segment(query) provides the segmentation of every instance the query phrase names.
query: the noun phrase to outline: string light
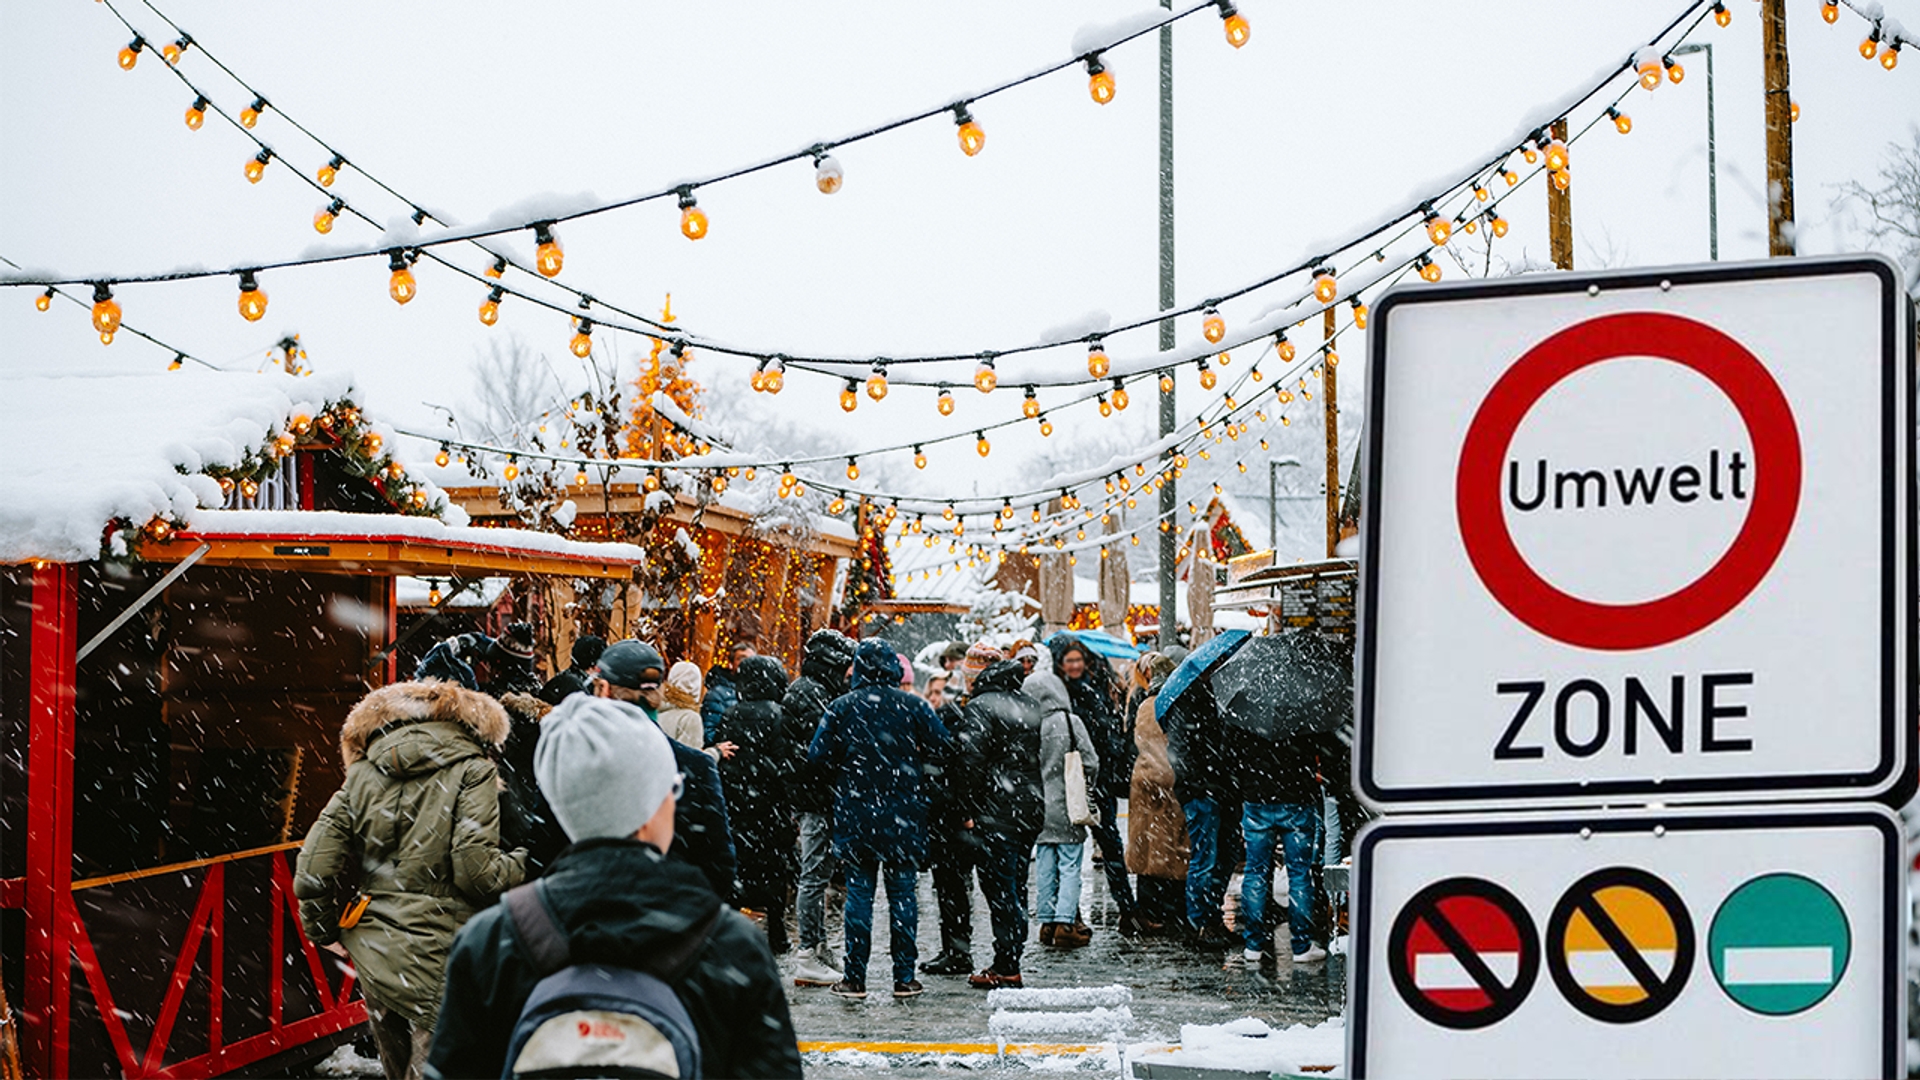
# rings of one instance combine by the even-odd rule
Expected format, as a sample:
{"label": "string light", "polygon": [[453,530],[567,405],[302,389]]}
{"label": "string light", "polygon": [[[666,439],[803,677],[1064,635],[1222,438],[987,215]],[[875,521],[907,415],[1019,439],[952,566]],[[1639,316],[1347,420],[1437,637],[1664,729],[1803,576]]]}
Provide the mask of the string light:
{"label": "string light", "polygon": [[241,111],[239,115],[239,121],[242,126],[250,130],[255,127],[261,115],[268,107],[267,101],[262,97],[256,96],[252,103]]}
{"label": "string light", "polygon": [[1564,169],[1550,173],[1554,187],[1558,190],[1564,192],[1568,191],[1570,187],[1570,172]]}
{"label": "string light", "polygon": [[1088,56],[1085,69],[1089,72],[1089,90],[1092,101],[1103,106],[1113,100],[1116,90],[1114,74],[1106,68],[1099,54]]}
{"label": "string light", "polygon": [[489,292],[487,297],[479,307],[478,316],[483,325],[492,326],[496,324],[499,313],[499,304],[505,295],[504,289],[496,285]]}
{"label": "string light", "polygon": [[1621,112],[1616,107],[1608,106],[1607,114],[1620,134],[1624,135],[1630,133],[1632,129],[1632,121],[1630,116]]}
{"label": "string light", "polygon": [[493,263],[488,266],[483,272],[483,276],[496,280],[502,280],[508,265],[504,257],[496,257]]}
{"label": "string light", "polygon": [[984,146],[985,136],[982,128],[972,117],[965,103],[954,105],[953,110],[959,144],[964,154],[970,157],[978,154]]}
{"label": "string light", "polygon": [[52,298],[56,295],[56,290],[50,287],[35,298],[35,306],[38,311],[45,312],[49,310]]}
{"label": "string light", "polygon": [[1839,0],[1824,0],[1822,7],[1822,17],[1830,25],[1835,24],[1839,16]]}
{"label": "string light", "polygon": [[144,37],[136,35],[129,44],[120,50],[117,57],[119,66],[124,70],[132,70],[136,65],[139,54],[145,45]]}
{"label": "string light", "polygon": [[564,251],[562,245],[552,233],[552,222],[536,223],[534,227],[536,246],[536,269],[543,277],[554,278],[561,272],[564,262]]}
{"label": "string light", "polygon": [[1502,172],[1503,179],[1509,187],[1517,186],[1519,179],[1517,172],[1507,169]]}
{"label": "string light", "polygon": [[766,393],[778,395],[784,387],[784,363],[779,357],[774,357],[769,360],[767,371],[763,383]]}
{"label": "string light", "polygon": [[327,205],[316,211],[313,221],[313,225],[317,233],[326,234],[330,233],[336,218],[345,205],[342,200],[334,199]]}
{"label": "string light", "polygon": [[1217,377],[1203,357],[1198,362],[1198,376],[1201,387],[1206,390],[1211,390],[1216,385]]}
{"label": "string light", "polygon": [[1421,278],[1430,283],[1438,282],[1441,278],[1442,272],[1440,265],[1422,254],[1417,261],[1418,273]]}
{"label": "string light", "polygon": [[976,431],[976,453],[983,458],[989,455],[991,448],[990,442],[983,431]]}
{"label": "string light", "polygon": [[1546,157],[1545,161],[1546,167],[1549,171],[1564,171],[1568,169],[1570,164],[1570,157],[1568,148],[1565,142],[1557,138],[1551,140],[1545,147]]}
{"label": "string light", "polygon": [[699,208],[691,187],[684,187],[679,190],[678,206],[681,211],[680,230],[687,239],[697,241],[707,235],[709,224],[707,214]]}
{"label": "string light", "polygon": [[1324,304],[1332,302],[1338,296],[1338,288],[1333,269],[1327,266],[1315,269],[1313,281],[1313,291],[1317,300]]}
{"label": "string light", "polygon": [[449,465],[451,458],[451,453],[450,448],[447,444],[442,443],[434,459],[437,466],[445,468]]}
{"label": "string light", "polygon": [[[1635,63],[1641,87],[1649,91],[1657,90],[1662,83],[1664,74],[1660,59],[1652,55],[1644,55]],[[1529,163],[1533,162],[1534,156],[1531,152],[1527,152],[1526,157]]]}
{"label": "string light", "polygon": [[[1368,323],[1369,307],[1356,295],[1350,300],[1353,322],[1356,329],[1365,330]],[[1259,381],[1260,377],[1256,366],[1253,373],[1255,381]]]}
{"label": "string light", "polygon": [[876,364],[865,384],[865,390],[868,396],[876,402],[883,400],[887,396],[888,390],[885,366]]}
{"label": "string light", "polygon": [[850,456],[847,460],[847,464],[845,472],[847,479],[851,481],[859,478],[860,472],[856,460]]}
{"label": "string light", "polygon": [[1430,243],[1437,247],[1446,244],[1451,235],[1451,225],[1446,219],[1435,214],[1430,205],[1425,208],[1424,226]]}
{"label": "string light", "polygon": [[1027,386],[1024,392],[1022,404],[1022,413],[1024,417],[1030,419],[1038,417],[1041,410],[1037,399],[1036,390],[1033,386]]}
{"label": "string light", "polygon": [[1685,69],[1680,63],[1673,61],[1671,57],[1664,57],[1663,62],[1666,67],[1666,75],[1673,84],[1679,84],[1685,79]]}
{"label": "string light", "polygon": [[162,52],[169,65],[177,65],[184,52],[192,43],[190,36],[182,34],[177,40],[163,47]]}
{"label": "string light", "polygon": [[922,447],[917,444],[913,446],[914,456],[913,461],[916,470],[924,470],[927,466],[927,458]]}
{"label": "string light", "polygon": [[389,291],[392,298],[398,303],[404,305],[414,298],[417,292],[416,282],[409,268],[406,258],[401,249],[395,248],[389,254],[390,281]]}
{"label": "string light", "polygon": [[1170,394],[1174,392],[1175,388],[1174,380],[1171,374],[1166,372],[1162,372],[1159,377],[1159,389],[1162,394]]}
{"label": "string light", "polygon": [[1900,46],[1900,42],[1896,39],[1889,41],[1886,48],[1880,55],[1880,62],[1884,69],[1891,71],[1897,67]]}
{"label": "string light", "polygon": [[843,170],[838,160],[829,154],[821,153],[816,155],[815,181],[817,189],[824,194],[834,194],[843,187]]}
{"label": "string light", "polygon": [[575,485],[582,487],[587,485],[589,478],[585,467],[577,468],[575,475]]}
{"label": "string light", "polygon": [[1212,307],[1208,307],[1205,312],[1202,325],[1204,338],[1210,343],[1217,344],[1225,338],[1226,326],[1223,317]]}
{"label": "string light", "polygon": [[1100,414],[1103,418],[1111,416],[1113,411],[1112,405],[1105,393],[1098,393],[1096,397]]}
{"label": "string light", "polygon": [[113,298],[110,286],[103,282],[94,286],[94,303],[92,307],[92,322],[95,329],[99,334],[103,344],[111,344],[114,335],[120,327],[122,316],[122,310],[118,301]]}
{"label": "string light", "polygon": [[1714,18],[1718,26],[1725,28],[1729,26],[1732,18],[1730,12],[1723,3],[1716,0],[1712,10]]}
{"label": "string light", "polygon": [[1800,104],[1796,101],[1790,101],[1789,113],[1790,115],[1790,123],[1795,122],[1800,118],[1801,110]]}
{"label": "string light", "polygon": [[1099,339],[1095,339],[1089,346],[1087,367],[1090,377],[1097,379],[1106,377],[1110,367],[1110,359]]}
{"label": "string light", "polygon": [[184,117],[185,124],[191,130],[200,130],[205,120],[205,111],[209,103],[207,99],[203,96],[196,95],[192,103],[186,111]]}
{"label": "string light", "polygon": [[265,168],[272,156],[272,151],[264,148],[246,163],[244,170],[245,176],[250,183],[257,184],[264,175]]}
{"label": "string light", "polygon": [[257,322],[264,316],[268,305],[268,296],[259,289],[253,271],[246,271],[241,274],[239,284],[240,294],[238,302],[238,309],[243,318],[250,322]]}
{"label": "string light", "polygon": [[998,379],[993,360],[989,358],[982,358],[976,367],[973,382],[977,390],[983,393],[990,393],[997,385]]}
{"label": "string light", "polygon": [[1495,212],[1489,216],[1489,226],[1495,237],[1503,237],[1508,233],[1509,223]]}
{"label": "string light", "polygon": [[1130,397],[1124,386],[1123,380],[1117,377],[1113,379],[1112,403],[1116,410],[1126,410],[1130,401]]}
{"label": "string light", "polygon": [[317,171],[316,178],[323,187],[331,187],[337,177],[339,169],[345,165],[345,159],[336,153],[330,160]]}
{"label": "string light", "polygon": [[516,458],[510,456],[502,471],[502,475],[505,481],[510,482],[516,480],[520,473]]}
{"label": "string light", "polygon": [[939,390],[937,398],[937,410],[943,416],[949,416],[953,414],[955,407],[955,403],[950,391],[946,386],[942,385]]}
{"label": "string light", "polygon": [[1238,12],[1231,0],[1219,0],[1218,6],[1223,22],[1223,27],[1227,42],[1236,49],[1244,46],[1250,38],[1250,25],[1246,17]]}
{"label": "string light", "polygon": [[1050,437],[1053,432],[1054,428],[1050,420],[1043,413],[1040,418],[1039,430],[1042,437]]}
{"label": "string light", "polygon": [[1296,347],[1288,339],[1284,330],[1276,332],[1275,345],[1276,354],[1282,363],[1291,363],[1297,355]]}
{"label": "string light", "polygon": [[588,357],[592,351],[592,346],[591,332],[593,328],[593,324],[591,320],[583,316],[578,320],[576,332],[570,341],[569,346],[570,350],[575,356],[583,359]]}
{"label": "string light", "polygon": [[852,377],[847,377],[839,397],[839,403],[843,411],[850,413],[857,409],[859,385],[858,381]]}

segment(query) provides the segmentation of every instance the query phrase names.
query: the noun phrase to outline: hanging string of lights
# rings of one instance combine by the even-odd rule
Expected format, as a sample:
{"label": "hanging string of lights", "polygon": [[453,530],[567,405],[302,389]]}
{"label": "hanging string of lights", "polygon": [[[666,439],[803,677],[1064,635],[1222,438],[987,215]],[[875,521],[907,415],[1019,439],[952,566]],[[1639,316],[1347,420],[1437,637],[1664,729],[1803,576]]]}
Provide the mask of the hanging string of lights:
{"label": "hanging string of lights", "polygon": [[[762,383],[770,383],[776,393],[781,382],[780,373],[789,365],[798,366],[803,370],[824,370],[844,377],[843,369],[849,366],[864,368],[974,360],[977,364],[975,384],[990,392],[999,381],[994,368],[995,360],[1011,355],[1076,344],[1089,345],[1089,371],[1098,367],[1094,353],[1104,354],[1103,338],[1158,324],[1163,320],[1199,312],[1208,313],[1210,334],[1220,303],[1271,285],[1292,275],[1313,271],[1315,290],[1336,293],[1340,290],[1331,273],[1324,273],[1326,256],[1317,257],[1196,304],[1124,323],[1099,335],[1090,335],[1012,347],[1002,350],[951,352],[894,357],[879,361],[871,357],[813,356],[740,348],[676,330],[665,331],[646,317],[627,315],[649,325],[643,331],[603,321],[598,324],[613,329],[655,336],[666,332],[678,345],[696,344],[710,351],[756,359],[768,376]],[[528,228],[534,229],[542,248],[542,270],[547,269],[547,255],[552,253],[551,268],[557,273],[559,266],[558,244],[551,231],[553,221],[564,220],[567,215],[559,215],[549,220],[478,231],[469,236],[452,235],[416,241],[402,248],[329,254],[310,261],[332,261],[383,254],[388,257],[392,278],[389,289],[399,303],[409,301],[416,291],[410,268],[430,246]],[[1513,150],[1507,150],[1471,171],[1459,182],[1447,188],[1442,196],[1426,200],[1413,209],[1396,214],[1336,250],[1346,250],[1369,243],[1399,222],[1415,215],[1431,213],[1431,205],[1470,183],[1475,190],[1484,190],[1483,177],[1497,165],[1502,165]],[[155,275],[118,277],[99,285],[110,290],[112,284],[148,280],[170,280],[180,276],[208,276],[221,273],[242,273],[243,267],[224,271],[195,271],[185,275]],[[498,300],[507,295],[519,295],[496,282],[490,286],[487,300],[482,306],[482,320],[490,322],[489,315],[497,318]],[[1703,8],[1709,0],[1697,1],[1652,38],[1656,43],[1666,36],[1690,14]],[[1573,107],[1581,106],[1623,70],[1633,66],[1630,59],[1578,99]],[[1108,48],[1141,35],[1161,25],[1155,23],[1102,47]],[[612,308],[586,294],[576,293],[580,309],[586,310],[596,303]],[[17,278],[0,284],[23,285],[52,284],[52,280]],[[288,265],[301,265],[301,260],[252,267],[253,273]],[[1216,5],[1202,4],[1177,14],[1165,21],[1170,21]],[[1051,68],[1030,77],[1035,78],[1076,63],[1083,57]],[[1064,383],[1056,379],[1032,379],[1034,385],[1059,385]],[[725,179],[771,165],[764,164],[726,174]],[[488,278],[504,271],[504,267],[498,261],[489,268]],[[857,137],[870,137],[884,129],[874,129]],[[270,149],[261,144],[263,152],[272,160]],[[936,115],[942,110],[934,110],[917,118]],[[196,92],[196,107],[205,98]],[[257,116],[259,109],[250,106],[249,112]],[[790,155],[778,161],[792,161],[796,155]],[[690,197],[693,184],[681,196]],[[264,102],[256,97],[255,106],[264,106]],[[559,310],[558,305],[548,303],[542,305]],[[1004,85],[1004,89],[1019,84],[1015,81]],[[696,208],[689,204],[683,210],[691,211]],[[908,380],[901,380],[910,385],[922,385]],[[893,124],[912,122],[911,118]],[[848,139],[834,143],[842,146]],[[446,260],[436,260],[449,266]]]}
{"label": "hanging string of lights", "polygon": [[[189,362],[214,370],[227,369],[174,346],[148,333],[121,321],[118,305],[113,303],[104,313],[94,313],[94,328],[106,339],[110,339],[119,333],[124,332],[147,341],[173,354],[168,370],[178,369]],[[84,299],[56,286],[48,286],[35,297],[36,310],[48,312],[54,299],[59,298],[84,309],[92,308],[95,301]],[[1,255],[0,262],[19,270],[21,265]]]}
{"label": "hanging string of lights", "polygon": [[1908,35],[1900,22],[1886,15],[1879,0],[1820,0],[1822,17],[1830,25],[1836,24],[1842,5],[1870,25],[1867,36],[1859,43],[1858,50],[1863,59],[1878,60],[1882,67],[1890,72],[1898,66],[1900,51],[1904,46],[1914,45],[1917,40]]}

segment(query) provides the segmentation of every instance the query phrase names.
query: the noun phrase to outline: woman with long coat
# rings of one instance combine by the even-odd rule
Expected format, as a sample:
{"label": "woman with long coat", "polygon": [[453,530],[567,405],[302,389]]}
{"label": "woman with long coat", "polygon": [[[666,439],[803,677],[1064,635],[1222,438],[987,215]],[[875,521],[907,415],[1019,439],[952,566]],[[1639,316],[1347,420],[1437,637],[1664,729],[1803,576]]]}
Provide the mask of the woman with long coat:
{"label": "woman with long coat", "polygon": [[1026,678],[1022,688],[1040,709],[1040,764],[1044,798],[1044,822],[1035,847],[1036,909],[1041,944],[1077,949],[1089,944],[1092,934],[1078,910],[1087,827],[1071,821],[1066,793],[1066,754],[1076,750],[1081,754],[1083,775],[1089,795],[1096,789],[1100,765],[1099,753],[1080,718],[1073,712],[1067,687],[1052,673],[1044,655],[1034,673]]}
{"label": "woman with long coat", "polygon": [[757,655],[744,659],[737,672],[738,699],[715,724],[715,744],[732,743],[735,751],[718,762],[738,857],[738,901],[742,906],[765,912],[770,948],[776,953],[787,952],[787,896],[797,877],[791,855],[796,841],[794,814],[787,790],[799,770],[798,749],[790,738],[788,719],[780,704],[789,687],[786,671],[778,658]]}
{"label": "woman with long coat", "polygon": [[525,878],[527,852],[501,850],[498,770],[492,758],[509,734],[509,717],[497,701],[449,682],[402,682],[371,692],[349,712],[340,735],[347,775],[310,830],[297,859],[294,887],[306,936],[320,945],[342,944],[355,966],[383,1068],[389,1080],[417,1080],[424,1066],[442,995],[442,979],[454,935],[472,916]]}
{"label": "woman with long coat", "polygon": [[1190,850],[1182,805],[1174,794],[1174,773],[1168,757],[1167,740],[1155,714],[1155,699],[1177,664],[1167,655],[1152,651],[1137,661],[1133,680],[1144,693],[1135,715],[1134,737],[1138,752],[1129,793],[1128,869],[1138,875],[1139,916],[1146,932],[1155,933],[1180,924],[1185,912],[1185,881]]}

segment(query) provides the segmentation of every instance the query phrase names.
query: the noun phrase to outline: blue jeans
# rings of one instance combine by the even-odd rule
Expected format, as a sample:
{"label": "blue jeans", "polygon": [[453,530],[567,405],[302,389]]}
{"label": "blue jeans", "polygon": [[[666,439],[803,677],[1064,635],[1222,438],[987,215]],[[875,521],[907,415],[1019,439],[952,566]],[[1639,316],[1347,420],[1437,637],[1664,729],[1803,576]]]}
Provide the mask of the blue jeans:
{"label": "blue jeans", "polygon": [[1035,850],[1037,882],[1036,891],[1036,918],[1043,923],[1074,923],[1078,918],[1078,906],[1081,889],[1081,875],[1085,846],[1083,842],[1071,844],[1039,843]]}
{"label": "blue jeans", "polygon": [[1275,841],[1281,840],[1288,879],[1291,911],[1288,919],[1292,952],[1297,956],[1313,945],[1314,887],[1309,873],[1318,837],[1320,808],[1308,805],[1247,803],[1242,812],[1247,851],[1241,910],[1248,950],[1266,951],[1273,930],[1266,920],[1271,889]]}
{"label": "blue jeans", "polygon": [[1190,845],[1190,856],[1186,881],[1186,907],[1189,926],[1197,932],[1221,921],[1226,885],[1230,867],[1223,874],[1220,856],[1220,807],[1212,798],[1199,798],[1183,804]]}
{"label": "blue jeans", "polygon": [[[849,853],[844,862],[846,893],[844,912],[844,934],[846,949],[844,975],[849,982],[864,985],[872,938],[872,912],[880,861],[868,853]],[[915,938],[918,922],[915,869],[888,862],[884,874],[890,919],[890,944],[895,982],[909,982],[915,978],[917,955]]]}

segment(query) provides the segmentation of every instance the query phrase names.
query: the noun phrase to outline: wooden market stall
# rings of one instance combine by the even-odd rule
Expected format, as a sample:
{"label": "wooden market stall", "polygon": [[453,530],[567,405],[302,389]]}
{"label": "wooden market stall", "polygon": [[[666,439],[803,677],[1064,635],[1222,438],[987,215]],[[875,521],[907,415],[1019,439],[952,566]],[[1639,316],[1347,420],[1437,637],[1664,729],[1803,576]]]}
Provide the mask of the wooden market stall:
{"label": "wooden market stall", "polygon": [[[2,379],[0,386],[30,419],[0,433],[0,452],[26,464],[0,480],[0,979],[20,1025],[28,1076],[193,1075],[272,1070],[327,1052],[366,1019],[349,964],[304,938],[292,893],[292,863],[305,832],[343,776],[336,738],[347,710],[366,692],[395,678],[396,575],[504,575],[629,581],[642,555],[637,548],[442,524],[445,497],[395,463],[342,380],[184,371],[148,377]],[[52,461],[36,448],[83,433],[114,433],[114,454]]]}

